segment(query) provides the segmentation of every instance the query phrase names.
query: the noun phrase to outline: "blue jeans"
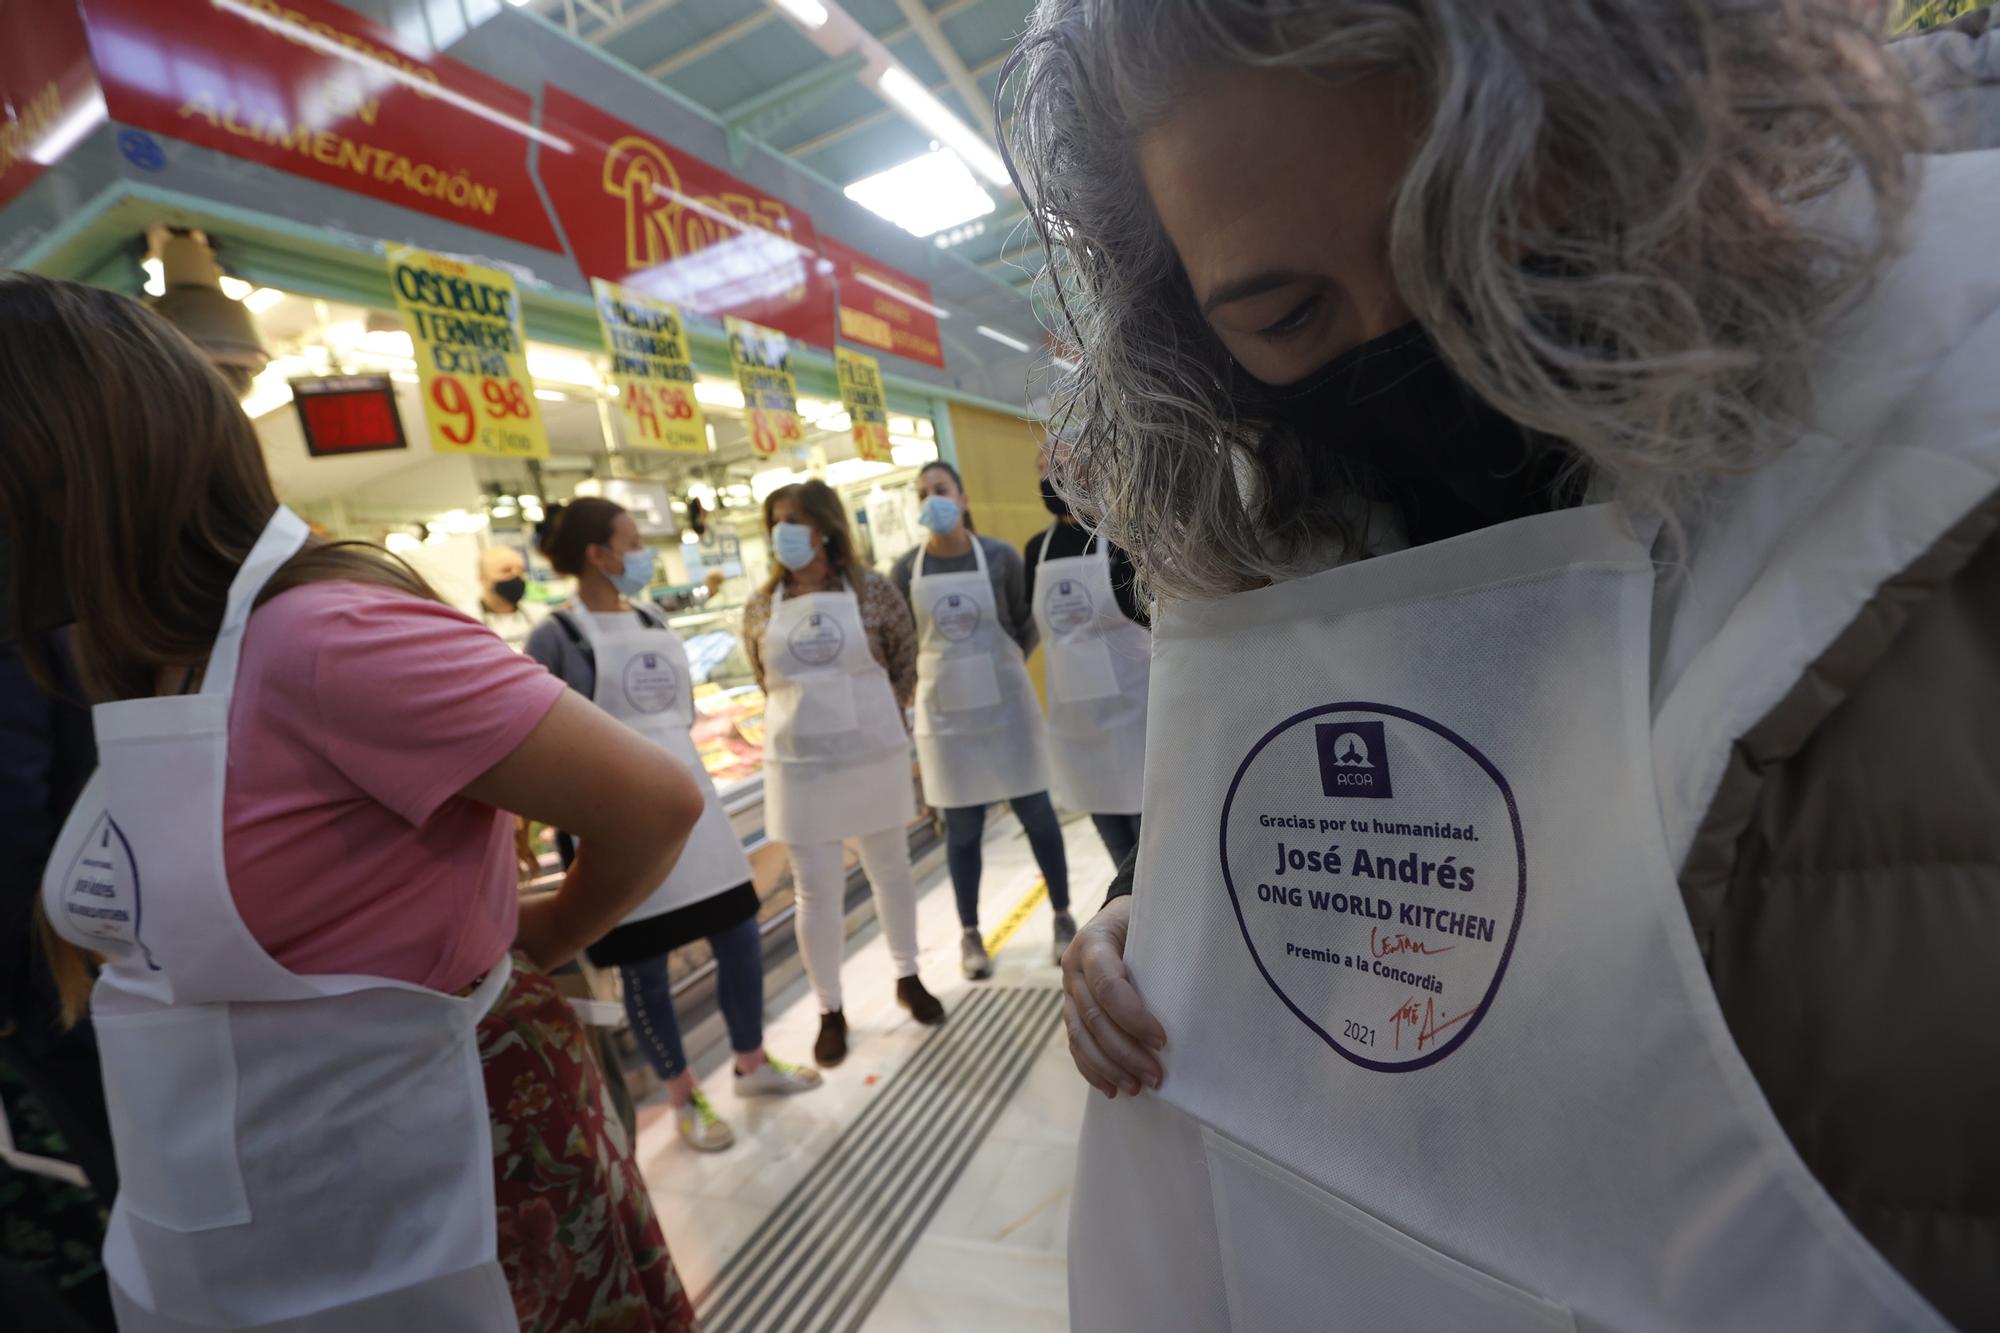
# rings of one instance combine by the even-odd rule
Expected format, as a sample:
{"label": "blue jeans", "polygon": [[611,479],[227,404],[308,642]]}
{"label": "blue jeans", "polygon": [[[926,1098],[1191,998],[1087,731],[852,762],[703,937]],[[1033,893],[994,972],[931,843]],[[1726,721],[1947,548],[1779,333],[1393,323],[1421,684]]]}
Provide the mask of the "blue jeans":
{"label": "blue jeans", "polygon": [[[761,933],[757,919],[753,917],[707,938],[717,963],[716,994],[734,1053],[750,1054],[762,1046],[763,990]],[[641,962],[620,965],[626,1009],[632,1032],[650,1064],[664,1081],[679,1077],[688,1066],[670,990],[665,954]]]}
{"label": "blue jeans", "polygon": [[[987,806],[945,808],[947,860],[961,923],[966,930],[978,928],[978,899],[983,866],[982,844]],[[1058,911],[1068,911],[1069,897],[1065,851],[1060,826],[1046,791],[1012,799],[1008,802],[1025,830],[1034,857],[1046,882],[1051,904]]]}

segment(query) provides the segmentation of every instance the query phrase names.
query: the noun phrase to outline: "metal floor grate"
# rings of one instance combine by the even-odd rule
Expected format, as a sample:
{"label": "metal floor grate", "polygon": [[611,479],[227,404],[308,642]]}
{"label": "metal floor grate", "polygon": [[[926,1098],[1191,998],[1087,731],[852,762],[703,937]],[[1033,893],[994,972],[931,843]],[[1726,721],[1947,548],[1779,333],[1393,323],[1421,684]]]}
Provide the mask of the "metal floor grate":
{"label": "metal floor grate", "polygon": [[706,1333],[851,1333],[862,1325],[1046,1042],[1060,1028],[1061,991],[1038,988],[980,988],[955,1005],[948,1022],[935,1033],[719,1272],[696,1302],[700,1324]]}

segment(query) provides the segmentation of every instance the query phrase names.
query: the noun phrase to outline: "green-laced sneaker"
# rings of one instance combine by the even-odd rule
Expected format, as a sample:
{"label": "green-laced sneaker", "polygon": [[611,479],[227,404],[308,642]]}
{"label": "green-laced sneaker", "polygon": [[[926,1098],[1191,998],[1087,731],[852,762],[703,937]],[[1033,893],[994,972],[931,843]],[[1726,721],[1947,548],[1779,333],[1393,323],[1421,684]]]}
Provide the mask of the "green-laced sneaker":
{"label": "green-laced sneaker", "polygon": [[716,1152],[730,1147],[735,1141],[734,1130],[715,1111],[701,1091],[696,1090],[688,1103],[676,1108],[677,1125],[681,1138],[692,1147],[701,1152]]}
{"label": "green-laced sneaker", "polygon": [[820,1086],[822,1079],[819,1071],[767,1057],[764,1062],[747,1074],[740,1073],[735,1076],[734,1087],[739,1096],[787,1096],[811,1090]]}

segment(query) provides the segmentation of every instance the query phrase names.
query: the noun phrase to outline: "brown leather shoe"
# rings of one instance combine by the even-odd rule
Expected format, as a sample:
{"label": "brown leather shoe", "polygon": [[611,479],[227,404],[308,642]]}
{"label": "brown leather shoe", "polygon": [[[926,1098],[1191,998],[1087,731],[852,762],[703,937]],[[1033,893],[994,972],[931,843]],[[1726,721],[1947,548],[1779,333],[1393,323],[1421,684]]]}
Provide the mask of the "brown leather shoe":
{"label": "brown leather shoe", "polygon": [[946,1012],[942,1004],[924,986],[915,974],[898,979],[896,986],[897,1000],[917,1022],[929,1026],[940,1024],[945,1020]]}
{"label": "brown leather shoe", "polygon": [[827,1068],[838,1066],[844,1059],[847,1053],[847,1028],[842,1010],[822,1014],[820,1030],[814,1048],[814,1060],[819,1066]]}

